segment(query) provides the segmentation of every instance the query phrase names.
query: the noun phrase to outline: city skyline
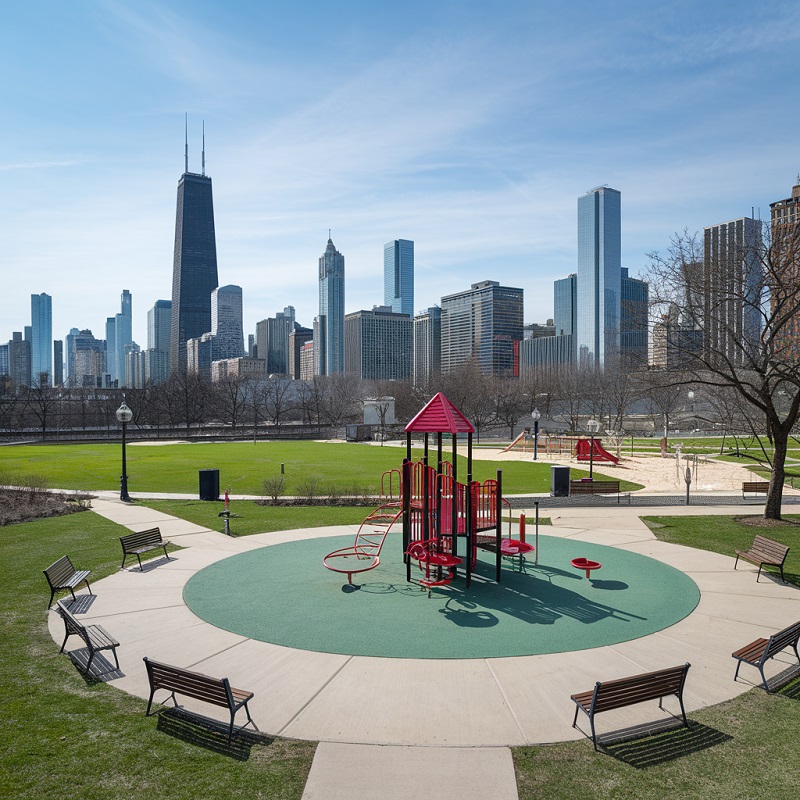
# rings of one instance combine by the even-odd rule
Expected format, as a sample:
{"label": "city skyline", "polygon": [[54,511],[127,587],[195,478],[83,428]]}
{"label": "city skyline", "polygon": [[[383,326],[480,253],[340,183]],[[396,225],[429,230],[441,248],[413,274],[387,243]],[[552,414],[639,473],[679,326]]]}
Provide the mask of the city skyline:
{"label": "city skyline", "polygon": [[[205,118],[208,170],[215,180],[220,283],[242,285],[246,334],[275,308],[294,305],[299,323],[310,326],[317,306],[316,263],[327,228],[348,260],[347,313],[382,303],[382,246],[402,236],[415,242],[415,312],[453,291],[487,277],[526,290],[525,322],[549,318],[553,282],[577,270],[573,198],[600,184],[610,184],[626,195],[621,265],[639,276],[650,250],[666,250],[671,234],[752,215],[769,220],[769,203],[788,196],[800,165],[793,139],[769,134],[771,124],[794,129],[798,118],[797,87],[773,81],[800,37],[800,8],[757,8],[737,2],[698,7],[671,1],[649,10],[620,3],[576,3],[563,10],[513,1],[500,9],[480,4],[408,3],[400,21],[387,26],[390,11],[351,2],[269,10],[247,2],[228,9],[213,3],[89,3],[71,8],[46,0],[35,7],[10,6],[1,36],[0,62],[14,79],[4,86],[3,227],[5,275],[22,275],[0,298],[5,337],[25,329],[30,294],[45,292],[53,297],[53,339],[63,339],[73,326],[103,337],[103,325],[125,287],[137,298],[132,340],[146,340],[146,309],[169,297],[176,178],[183,165],[184,111],[189,111],[189,171],[201,172],[201,130]],[[347,45],[322,59],[316,53],[331,34]],[[736,85],[736,103],[721,88]]]}

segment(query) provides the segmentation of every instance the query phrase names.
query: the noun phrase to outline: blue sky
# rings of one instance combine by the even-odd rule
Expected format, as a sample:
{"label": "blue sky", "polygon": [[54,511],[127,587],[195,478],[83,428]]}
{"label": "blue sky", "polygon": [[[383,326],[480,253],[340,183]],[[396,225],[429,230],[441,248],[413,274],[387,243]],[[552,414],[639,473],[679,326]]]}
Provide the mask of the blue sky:
{"label": "blue sky", "polygon": [[0,296],[0,340],[30,323],[30,293],[52,294],[55,339],[73,327],[88,328],[102,338],[105,318],[118,312],[121,290],[133,292],[134,338],[146,347],[146,312],[158,298],[170,299],[176,186],[183,169],[184,111],[189,113],[190,171],[200,171],[201,122],[206,121],[206,171],[213,179],[220,283],[243,286],[245,333],[286,305],[295,305],[299,322],[310,326],[317,309],[317,266],[331,228],[333,241],[346,258],[346,311],[381,304],[383,244],[394,237],[416,241],[416,308],[421,309],[484,278],[525,289],[525,322],[552,317],[552,282],[576,269],[576,198],[599,184],[621,190],[623,262],[635,276],[647,265],[646,253],[667,248],[671,234],[769,210],[769,203],[788,196],[800,170],[800,84],[793,66],[800,48],[800,3],[575,1],[565,4],[488,0],[405,2],[166,2],[99,0],[4,3],[0,37],[0,258],[4,288]]}

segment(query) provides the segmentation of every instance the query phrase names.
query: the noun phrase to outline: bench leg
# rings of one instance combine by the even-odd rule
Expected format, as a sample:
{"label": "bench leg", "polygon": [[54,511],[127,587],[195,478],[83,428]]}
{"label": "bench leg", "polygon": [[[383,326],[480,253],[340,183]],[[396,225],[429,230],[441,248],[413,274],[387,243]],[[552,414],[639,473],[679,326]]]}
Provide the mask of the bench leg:
{"label": "bench leg", "polygon": [[737,661],[737,665],[734,677],[734,682],[736,682],[738,677],[739,668],[740,668],[742,662],[740,658]]}
{"label": "bench leg", "polygon": [[760,564],[759,565],[757,575],[757,583],[759,580],[760,574],[763,564],[764,563]]}
{"label": "bench leg", "polygon": [[734,566],[735,571],[736,569],[738,564],[739,556],[738,554],[737,554]]}
{"label": "bench leg", "polygon": [[141,560],[141,555],[137,553],[137,557],[140,569],[140,572],[143,572],[143,568]]}

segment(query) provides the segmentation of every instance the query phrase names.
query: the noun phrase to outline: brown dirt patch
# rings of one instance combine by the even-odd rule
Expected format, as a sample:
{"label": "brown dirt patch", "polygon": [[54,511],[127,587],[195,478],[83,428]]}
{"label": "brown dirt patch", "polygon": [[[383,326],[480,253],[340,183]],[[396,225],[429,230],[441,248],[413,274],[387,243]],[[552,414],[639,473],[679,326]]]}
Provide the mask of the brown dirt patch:
{"label": "brown dirt patch", "polygon": [[0,494],[0,526],[2,526],[69,514],[90,509],[91,505],[89,495],[55,493],[38,489],[33,490],[23,489],[1,489]]}
{"label": "brown dirt patch", "polygon": [[781,519],[782,520],[769,519],[762,516],[739,516],[732,519],[739,524],[755,527],[765,528],[794,527],[800,526],[800,521]]}

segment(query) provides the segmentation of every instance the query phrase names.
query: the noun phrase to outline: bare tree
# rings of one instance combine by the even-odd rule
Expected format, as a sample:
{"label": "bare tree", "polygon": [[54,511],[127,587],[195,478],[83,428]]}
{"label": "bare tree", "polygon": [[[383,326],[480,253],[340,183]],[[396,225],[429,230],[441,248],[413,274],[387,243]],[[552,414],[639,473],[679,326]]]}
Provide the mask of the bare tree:
{"label": "bare tree", "polygon": [[[761,237],[747,236],[728,240],[726,257],[714,257],[712,247],[702,248],[696,235],[676,234],[666,255],[654,253],[650,256],[650,286],[659,320],[666,319],[666,345],[681,355],[682,373],[675,376],[674,385],[696,384],[734,390],[759,421],[773,449],[771,478],[764,511],[765,518],[780,519],[788,441],[800,412],[800,227],[796,225],[773,239],[765,229]],[[702,331],[702,340],[686,335],[686,331]]]}

